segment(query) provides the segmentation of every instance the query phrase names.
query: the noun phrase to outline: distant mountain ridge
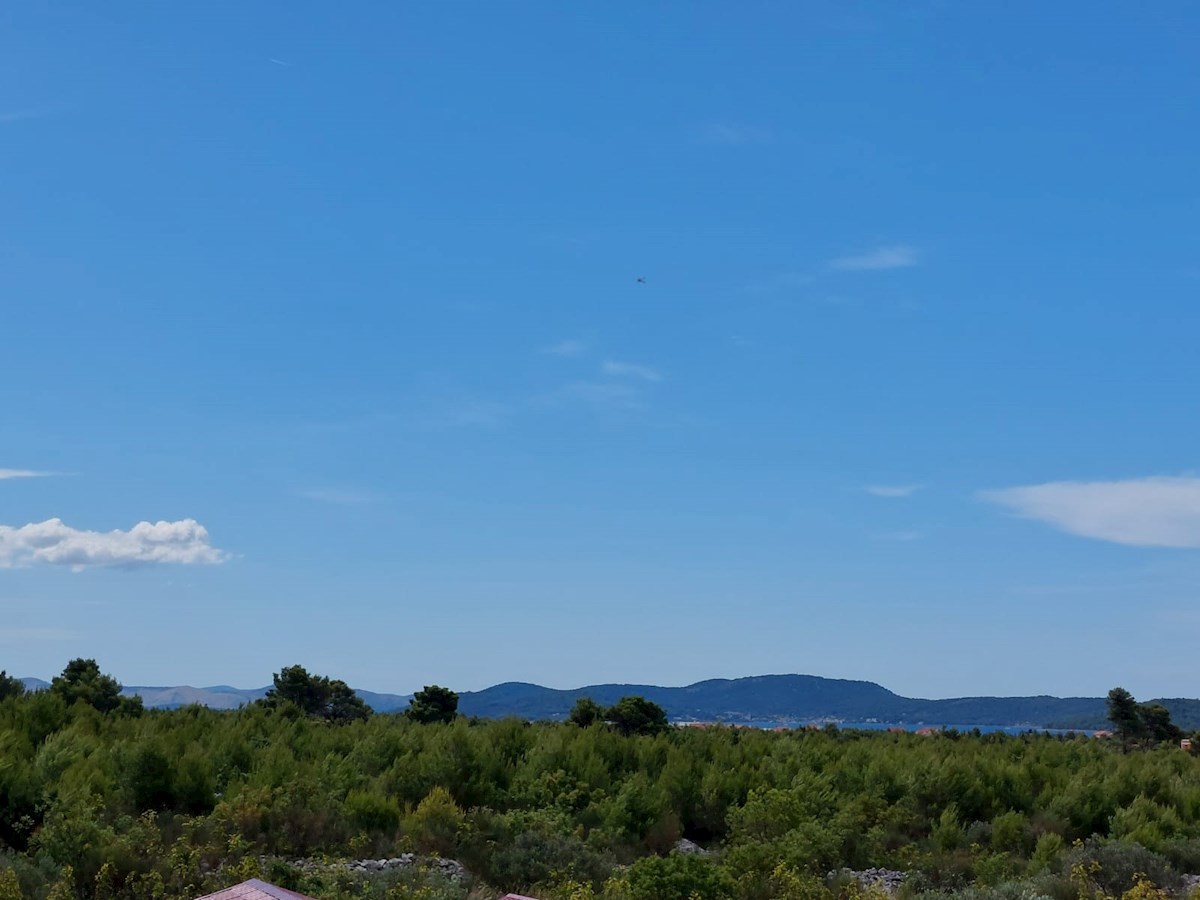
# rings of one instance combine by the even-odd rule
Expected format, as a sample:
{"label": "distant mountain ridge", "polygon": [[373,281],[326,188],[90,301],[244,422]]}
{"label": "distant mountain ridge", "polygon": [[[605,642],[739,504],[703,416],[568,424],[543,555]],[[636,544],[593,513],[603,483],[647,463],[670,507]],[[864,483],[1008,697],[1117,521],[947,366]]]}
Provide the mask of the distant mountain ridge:
{"label": "distant mountain ridge", "polygon": [[[223,710],[235,709],[265,697],[270,688],[240,689],[224,685],[201,688],[186,686],[164,687],[140,686],[125,686],[121,692],[128,696],[139,695],[148,708],[176,708],[189,705],[200,705]],[[394,712],[408,707],[411,695],[384,694],[356,689],[356,694],[376,712]]]}
{"label": "distant mountain ridge", "polygon": [[[140,696],[145,706],[151,708],[171,709],[191,705],[199,705],[218,710],[233,710],[267,696],[270,687],[241,689],[225,685],[219,685],[199,688],[186,685],[178,686],[124,686],[121,693],[126,696]],[[356,690],[356,694],[377,712],[392,712],[406,708],[412,695],[398,695]],[[50,682],[36,678],[22,678],[27,690],[42,690],[50,687]]]}
{"label": "distant mountain ridge", "polygon": [[466,714],[490,717],[510,715],[533,719],[564,719],[577,698],[588,696],[605,706],[628,694],[639,694],[665,707],[673,720],[717,721],[726,723],[821,721],[917,723],[971,726],[980,725],[1027,725],[1048,727],[1073,719],[1105,718],[1105,701],[1101,698],[1020,697],[1010,698],[985,697],[932,700],[905,698],[873,682],[825,678],[806,675],[771,675],[732,679],[713,679],[682,687],[624,684],[597,685],[571,690],[556,690],[528,684],[508,683],[460,696],[460,710]]}
{"label": "distant mountain ridge", "polygon": [[[575,702],[585,695],[606,706],[629,694],[641,695],[664,707],[673,721],[789,723],[829,721],[972,726],[1024,726],[1093,729],[1106,727],[1105,698],[1036,696],[1024,697],[971,697],[937,700],[903,697],[873,682],[794,674],[706,680],[682,687],[629,684],[604,684],[564,690],[517,682],[502,683],[480,691],[460,693],[459,711],[466,715],[490,718],[512,716],[533,720],[564,720]],[[141,696],[147,708],[173,708],[195,704],[217,709],[234,709],[264,697],[269,688],[240,689],[224,685],[199,688],[188,686],[126,686],[124,694]],[[1200,700],[1180,698],[1159,700],[1171,711],[1174,721],[1185,729],[1200,729]],[[357,690],[357,694],[377,712],[397,712],[407,707],[411,696]],[[29,689],[45,689],[48,681],[23,679]]]}
{"label": "distant mountain ridge", "polygon": [[586,696],[604,705],[610,705],[623,696],[634,694],[643,696],[667,709],[670,716],[677,720],[729,721],[771,719],[786,717],[802,718],[823,717],[860,720],[871,717],[897,699],[897,695],[872,682],[833,679],[804,675],[771,675],[731,679],[712,679],[681,687],[665,687],[641,684],[602,684],[567,690],[558,690],[525,683],[504,683],[481,691],[461,694],[459,708],[464,714],[491,717],[510,715],[533,719],[564,718],[577,699]]}

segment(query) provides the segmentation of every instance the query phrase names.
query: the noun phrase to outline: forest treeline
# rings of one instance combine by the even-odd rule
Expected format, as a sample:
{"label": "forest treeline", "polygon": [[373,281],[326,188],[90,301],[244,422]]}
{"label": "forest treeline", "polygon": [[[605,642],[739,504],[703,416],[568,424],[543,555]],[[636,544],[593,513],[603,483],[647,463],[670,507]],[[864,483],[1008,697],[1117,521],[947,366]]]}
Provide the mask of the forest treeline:
{"label": "forest treeline", "polygon": [[[283,670],[271,698],[238,711],[150,710],[119,699],[119,684],[76,660],[47,692],[25,693],[0,675],[0,900],[182,900],[255,875],[319,897],[493,897],[512,889],[553,900],[755,900],[860,896],[863,888],[830,872],[879,866],[908,873],[902,895],[952,893],[978,898],[1078,900],[1128,894],[1142,900],[1184,890],[1183,876],[1200,870],[1200,762],[1173,743],[1149,740],[1159,712],[1123,705],[1131,733],[1108,742],[1086,736],[871,733],[835,729],[777,732],[730,728],[666,728],[647,707],[648,724],[619,729],[601,708],[558,725],[455,717],[450,693],[427,688],[418,714],[365,714],[330,680]],[[392,857],[402,852],[453,857],[473,873],[471,883],[354,878],[296,868],[295,860]],[[709,849],[707,856],[674,852],[682,837]],[[307,707],[284,696],[289,689],[309,698]]]}

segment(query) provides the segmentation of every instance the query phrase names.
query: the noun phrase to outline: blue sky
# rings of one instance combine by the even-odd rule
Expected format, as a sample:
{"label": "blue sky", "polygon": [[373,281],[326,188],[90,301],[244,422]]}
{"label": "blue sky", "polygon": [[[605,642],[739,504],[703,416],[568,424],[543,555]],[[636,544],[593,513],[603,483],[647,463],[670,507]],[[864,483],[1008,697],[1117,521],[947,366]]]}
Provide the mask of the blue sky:
{"label": "blue sky", "polygon": [[74,655],[93,656],[125,682],[260,685],[293,661],[368,689],[404,692],[432,681],[467,690],[510,679],[564,687],[609,680],[679,684],[707,677],[789,672],[872,679],[907,695],[1100,694],[1119,682],[1141,696],[1195,696],[1194,649],[1200,629],[1200,416],[1200,303],[1198,12],[1193,4],[704,3],[564,4],[94,3],[8,4],[0,19],[0,664],[13,673],[49,677]]}

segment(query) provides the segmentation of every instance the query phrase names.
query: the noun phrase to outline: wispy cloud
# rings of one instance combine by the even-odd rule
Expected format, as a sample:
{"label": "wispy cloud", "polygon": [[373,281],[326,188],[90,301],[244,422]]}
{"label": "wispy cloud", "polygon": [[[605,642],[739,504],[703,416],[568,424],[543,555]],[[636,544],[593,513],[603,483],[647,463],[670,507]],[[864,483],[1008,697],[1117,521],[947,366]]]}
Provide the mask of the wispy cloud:
{"label": "wispy cloud", "polygon": [[910,497],[924,486],[917,484],[908,484],[906,485],[871,485],[864,488],[867,493],[877,497],[888,498],[905,498]]}
{"label": "wispy cloud", "polygon": [[884,270],[911,267],[918,264],[918,254],[915,248],[907,245],[890,245],[860,254],[841,257],[831,260],[828,266],[832,269],[842,271],[863,271]]}
{"label": "wispy cloud", "polygon": [[581,341],[572,339],[568,339],[544,348],[542,352],[552,355],[564,357],[577,357],[582,355],[587,351],[587,347],[585,343]]}
{"label": "wispy cloud", "polygon": [[662,375],[655,369],[645,365],[611,360],[607,360],[602,363],[602,371],[605,375],[639,379],[651,382],[658,382],[662,380]]}
{"label": "wispy cloud", "polygon": [[23,469],[0,468],[0,480],[30,478],[49,477],[58,474],[53,472]]}
{"label": "wispy cloud", "polygon": [[770,143],[774,139],[771,130],[762,127],[728,122],[713,122],[707,124],[701,129],[700,138],[702,142],[715,145],[737,147]]}
{"label": "wispy cloud", "polygon": [[363,505],[375,502],[379,497],[372,493],[355,489],[339,488],[314,488],[298,491],[298,496],[313,501],[338,505]]}
{"label": "wispy cloud", "polygon": [[412,411],[403,417],[406,422],[415,427],[438,429],[448,427],[498,427],[507,424],[519,410],[520,400],[498,399],[479,396],[468,391],[438,388],[413,397]]}
{"label": "wispy cloud", "polygon": [[1138,479],[1098,482],[1079,482],[1063,481],[979,492],[980,498],[1009,509],[1019,516],[1044,522],[1066,533],[1126,545],[1143,547],[1200,548],[1200,477],[1148,477]]}
{"label": "wispy cloud", "polygon": [[0,525],[0,568],[24,567],[40,564],[67,566],[77,570],[92,567],[128,567],[162,563],[189,564],[215,564],[227,560],[227,554],[211,546],[207,530],[195,520],[140,522],[127,531],[116,530],[107,532],[79,530],[66,525],[61,519],[53,518],[40,523],[32,523],[18,527]]}

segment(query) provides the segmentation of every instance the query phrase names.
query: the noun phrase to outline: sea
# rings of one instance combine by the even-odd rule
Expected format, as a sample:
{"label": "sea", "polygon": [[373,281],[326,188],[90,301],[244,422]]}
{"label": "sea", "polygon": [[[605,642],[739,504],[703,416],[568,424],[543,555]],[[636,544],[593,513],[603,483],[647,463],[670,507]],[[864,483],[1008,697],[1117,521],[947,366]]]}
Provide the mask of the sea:
{"label": "sea", "polygon": [[844,730],[886,731],[896,729],[912,732],[928,729],[970,732],[976,729],[981,733],[1001,733],[1012,735],[1032,733],[1060,735],[1067,734],[1091,734],[1091,730],[1072,730],[1048,728],[1035,725],[973,725],[925,723],[850,722],[846,721],[775,721],[706,722],[692,721],[676,721],[671,724],[681,727],[700,727],[708,725],[722,725],[761,729],[765,730],[819,728],[832,724]]}

